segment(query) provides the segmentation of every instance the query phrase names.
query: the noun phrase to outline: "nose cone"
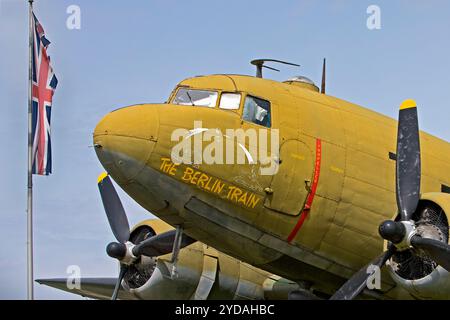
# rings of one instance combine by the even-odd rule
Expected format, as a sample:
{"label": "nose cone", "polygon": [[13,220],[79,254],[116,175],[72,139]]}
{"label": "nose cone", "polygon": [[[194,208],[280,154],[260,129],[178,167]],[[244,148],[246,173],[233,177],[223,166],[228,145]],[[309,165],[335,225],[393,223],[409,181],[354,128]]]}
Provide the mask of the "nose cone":
{"label": "nose cone", "polygon": [[157,136],[159,125],[157,110],[149,105],[140,105],[120,109],[107,114],[97,125],[94,131],[93,140],[97,156],[108,173],[119,183],[125,183],[131,180],[142,170],[150,156],[157,140]]}

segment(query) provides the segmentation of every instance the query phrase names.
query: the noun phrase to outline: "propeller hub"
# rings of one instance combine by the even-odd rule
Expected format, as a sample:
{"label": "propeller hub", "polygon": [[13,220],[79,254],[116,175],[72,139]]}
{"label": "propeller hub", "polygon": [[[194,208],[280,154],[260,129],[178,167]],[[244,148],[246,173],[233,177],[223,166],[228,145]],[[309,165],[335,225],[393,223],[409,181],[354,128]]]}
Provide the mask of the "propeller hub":
{"label": "propeller hub", "polygon": [[411,248],[411,238],[417,233],[414,221],[402,221],[398,222],[389,220],[383,222],[379,227],[379,233],[383,239],[387,240],[393,243],[398,250],[402,251]]}
{"label": "propeller hub", "polygon": [[388,220],[379,225],[379,233],[383,239],[390,241],[395,244],[397,244],[401,242],[404,238],[406,233],[406,229],[404,225],[400,222],[390,221],[392,220]]}
{"label": "propeller hub", "polygon": [[127,247],[125,244],[114,242],[112,242],[107,245],[106,251],[109,256],[116,259],[121,260],[126,256],[127,251]]}
{"label": "propeller hub", "polygon": [[118,259],[122,264],[129,265],[133,264],[139,257],[134,255],[133,253],[133,249],[135,246],[134,244],[128,241],[125,244],[121,243],[113,242],[109,243],[106,249],[107,254],[111,257],[114,258]]}

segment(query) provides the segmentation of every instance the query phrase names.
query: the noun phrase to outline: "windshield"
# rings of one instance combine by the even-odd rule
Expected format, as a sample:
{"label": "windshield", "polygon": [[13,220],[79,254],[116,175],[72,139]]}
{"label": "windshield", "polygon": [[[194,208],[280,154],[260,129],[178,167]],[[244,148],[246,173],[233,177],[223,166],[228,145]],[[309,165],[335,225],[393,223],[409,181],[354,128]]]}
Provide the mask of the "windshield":
{"label": "windshield", "polygon": [[180,88],[177,93],[172,103],[175,104],[182,105],[201,106],[210,107],[214,108],[216,105],[218,93],[214,91],[198,90],[192,89]]}

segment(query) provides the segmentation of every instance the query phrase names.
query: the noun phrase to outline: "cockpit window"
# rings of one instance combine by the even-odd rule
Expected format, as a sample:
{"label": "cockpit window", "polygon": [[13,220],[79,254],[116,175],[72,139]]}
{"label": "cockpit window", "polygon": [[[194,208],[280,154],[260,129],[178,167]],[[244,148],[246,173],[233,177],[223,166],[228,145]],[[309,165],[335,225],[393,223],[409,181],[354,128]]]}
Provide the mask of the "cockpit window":
{"label": "cockpit window", "polygon": [[231,110],[235,110],[239,109],[240,105],[241,98],[241,94],[237,93],[222,93],[220,100],[219,108],[224,109]]}
{"label": "cockpit window", "polygon": [[201,106],[215,108],[218,96],[218,93],[214,91],[200,90],[181,88],[177,92],[177,94],[173,100],[173,104],[193,106]]}
{"label": "cockpit window", "polygon": [[270,102],[265,100],[250,96],[247,96],[245,100],[243,114],[243,119],[250,122],[267,127],[271,127],[271,119],[270,106]]}

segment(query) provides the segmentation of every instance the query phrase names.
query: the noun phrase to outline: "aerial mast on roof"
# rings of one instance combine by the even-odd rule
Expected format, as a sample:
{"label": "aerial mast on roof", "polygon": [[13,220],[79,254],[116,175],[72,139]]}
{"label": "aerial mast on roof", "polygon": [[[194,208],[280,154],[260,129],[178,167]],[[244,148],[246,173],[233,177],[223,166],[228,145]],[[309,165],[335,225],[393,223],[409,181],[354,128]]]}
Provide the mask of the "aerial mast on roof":
{"label": "aerial mast on roof", "polygon": [[322,79],[321,88],[321,93],[324,94],[326,93],[326,58],[324,58],[323,61]]}
{"label": "aerial mast on roof", "polygon": [[279,72],[281,70],[276,69],[272,67],[267,66],[263,63],[267,62],[271,62],[289,65],[300,67],[300,65],[292,63],[279,60],[271,59],[256,59],[251,61],[251,64],[256,66],[256,77],[261,78],[262,78],[262,69],[265,68]]}

